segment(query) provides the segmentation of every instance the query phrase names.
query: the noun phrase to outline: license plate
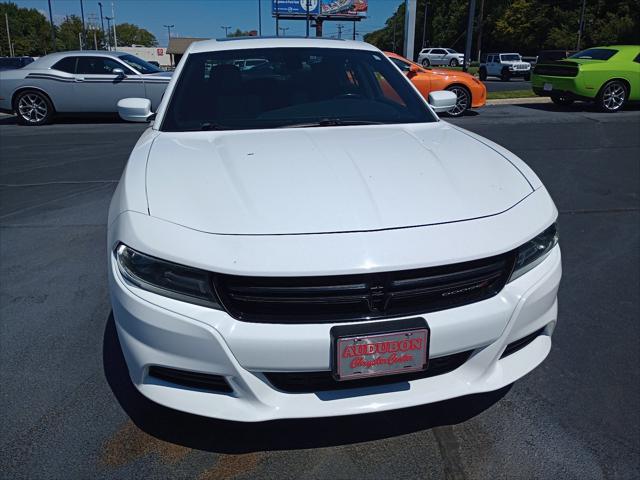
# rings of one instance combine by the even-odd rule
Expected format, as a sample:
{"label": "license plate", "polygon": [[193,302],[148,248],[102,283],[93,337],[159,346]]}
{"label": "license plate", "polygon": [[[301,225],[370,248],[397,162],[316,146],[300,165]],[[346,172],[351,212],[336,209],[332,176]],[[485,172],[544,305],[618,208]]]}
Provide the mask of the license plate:
{"label": "license plate", "polygon": [[332,327],[331,331],[332,345],[332,372],[335,379],[339,381],[370,377],[399,374],[420,371],[427,368],[430,332],[427,322],[422,318],[404,320]]}
{"label": "license plate", "polygon": [[543,90],[546,91],[552,91],[553,89],[553,85],[550,83],[544,83]]}

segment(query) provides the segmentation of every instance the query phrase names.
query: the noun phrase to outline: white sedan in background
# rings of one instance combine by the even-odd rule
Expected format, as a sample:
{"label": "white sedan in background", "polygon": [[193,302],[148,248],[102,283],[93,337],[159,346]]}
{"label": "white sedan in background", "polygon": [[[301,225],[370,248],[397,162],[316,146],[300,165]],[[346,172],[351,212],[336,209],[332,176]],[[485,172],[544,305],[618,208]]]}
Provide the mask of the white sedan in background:
{"label": "white sedan in background", "polygon": [[[557,318],[557,294],[561,270],[554,203],[534,172],[515,155],[486,139],[438,119],[434,112],[452,109],[457,97],[451,92],[431,92],[428,104],[405,76],[375,47],[359,42],[318,39],[251,39],[196,42],[189,47],[150,126],[134,147],[109,209],[107,252],[110,295],[118,335],[133,384],[147,397],[168,407],[200,415],[247,422],[289,418],[348,415],[402,408],[502,388],[530,372],[548,355]],[[127,120],[146,121],[153,113],[147,99],[121,100],[120,115]],[[263,57],[272,68],[241,71],[237,63]]]}
{"label": "white sedan in background", "polygon": [[134,97],[148,98],[154,108],[158,106],[172,74],[164,71],[132,55],[120,52],[90,51],[85,50],[54,53],[40,58],[20,69],[0,72],[0,111],[7,113],[15,113],[22,124],[35,126],[50,122],[55,113],[117,113],[117,102],[123,98]]}

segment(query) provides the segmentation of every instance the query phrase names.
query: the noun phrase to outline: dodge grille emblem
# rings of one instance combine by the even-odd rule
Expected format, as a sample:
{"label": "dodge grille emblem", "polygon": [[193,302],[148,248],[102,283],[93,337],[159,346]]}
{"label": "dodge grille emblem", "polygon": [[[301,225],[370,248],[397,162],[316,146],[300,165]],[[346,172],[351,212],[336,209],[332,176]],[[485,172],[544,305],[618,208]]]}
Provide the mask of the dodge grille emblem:
{"label": "dodge grille emblem", "polygon": [[385,287],[382,285],[372,285],[369,290],[369,294],[367,299],[368,307],[371,312],[379,312],[385,310],[387,306],[389,297],[385,292]]}

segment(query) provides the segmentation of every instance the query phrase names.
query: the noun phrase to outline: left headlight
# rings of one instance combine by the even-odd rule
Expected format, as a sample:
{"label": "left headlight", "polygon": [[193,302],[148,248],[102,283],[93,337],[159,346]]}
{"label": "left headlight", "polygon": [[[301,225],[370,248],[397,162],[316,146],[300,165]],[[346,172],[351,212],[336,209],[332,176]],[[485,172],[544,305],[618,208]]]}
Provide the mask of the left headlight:
{"label": "left headlight", "polygon": [[509,281],[514,280],[532,269],[539,264],[546,258],[553,248],[558,242],[558,233],[556,223],[554,223],[540,234],[528,242],[520,246],[517,250],[515,265]]}
{"label": "left headlight", "polygon": [[138,252],[123,244],[119,244],[115,252],[117,264],[120,272],[125,279],[138,287],[151,292],[179,300],[218,309],[222,309],[214,290],[211,274],[206,271],[169,262]]}

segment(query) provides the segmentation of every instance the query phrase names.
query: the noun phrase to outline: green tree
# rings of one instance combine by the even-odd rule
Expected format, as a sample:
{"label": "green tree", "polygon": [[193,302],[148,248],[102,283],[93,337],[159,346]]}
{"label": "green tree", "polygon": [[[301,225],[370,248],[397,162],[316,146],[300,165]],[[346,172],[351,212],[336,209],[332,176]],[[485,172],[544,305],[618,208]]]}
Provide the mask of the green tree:
{"label": "green tree", "polygon": [[249,31],[243,31],[238,28],[236,30],[228,35],[230,37],[240,37],[251,36],[251,32]]}
{"label": "green tree", "polygon": [[2,2],[0,5],[0,17],[2,28],[0,28],[0,55],[4,56],[8,56],[10,52],[7,34],[5,24],[5,14],[7,15],[9,24],[14,53],[17,56],[27,55],[30,56],[38,56],[52,51],[51,38],[51,28],[47,18],[35,9],[20,8],[14,2]]}
{"label": "green tree", "polygon": [[133,24],[127,23],[121,23],[116,26],[116,29],[118,46],[126,46],[141,45],[147,47],[157,46],[158,44],[156,37],[150,32]]}
{"label": "green tree", "polygon": [[[527,55],[536,55],[540,49],[572,49],[576,47],[578,26],[582,0],[485,0],[483,13],[482,52],[497,51],[512,51]],[[611,44],[640,44],[640,0],[588,0],[581,46],[585,48],[592,46]],[[469,0],[428,0],[428,11],[425,40],[426,46],[448,47],[464,51]],[[396,52],[401,52],[404,23],[404,2],[398,1],[399,7],[381,29],[368,33],[363,39],[385,50],[393,50],[393,24],[396,26]],[[422,48],[425,0],[418,0],[414,51],[418,52]],[[476,17],[472,51],[476,53],[477,29],[480,19]]]}

